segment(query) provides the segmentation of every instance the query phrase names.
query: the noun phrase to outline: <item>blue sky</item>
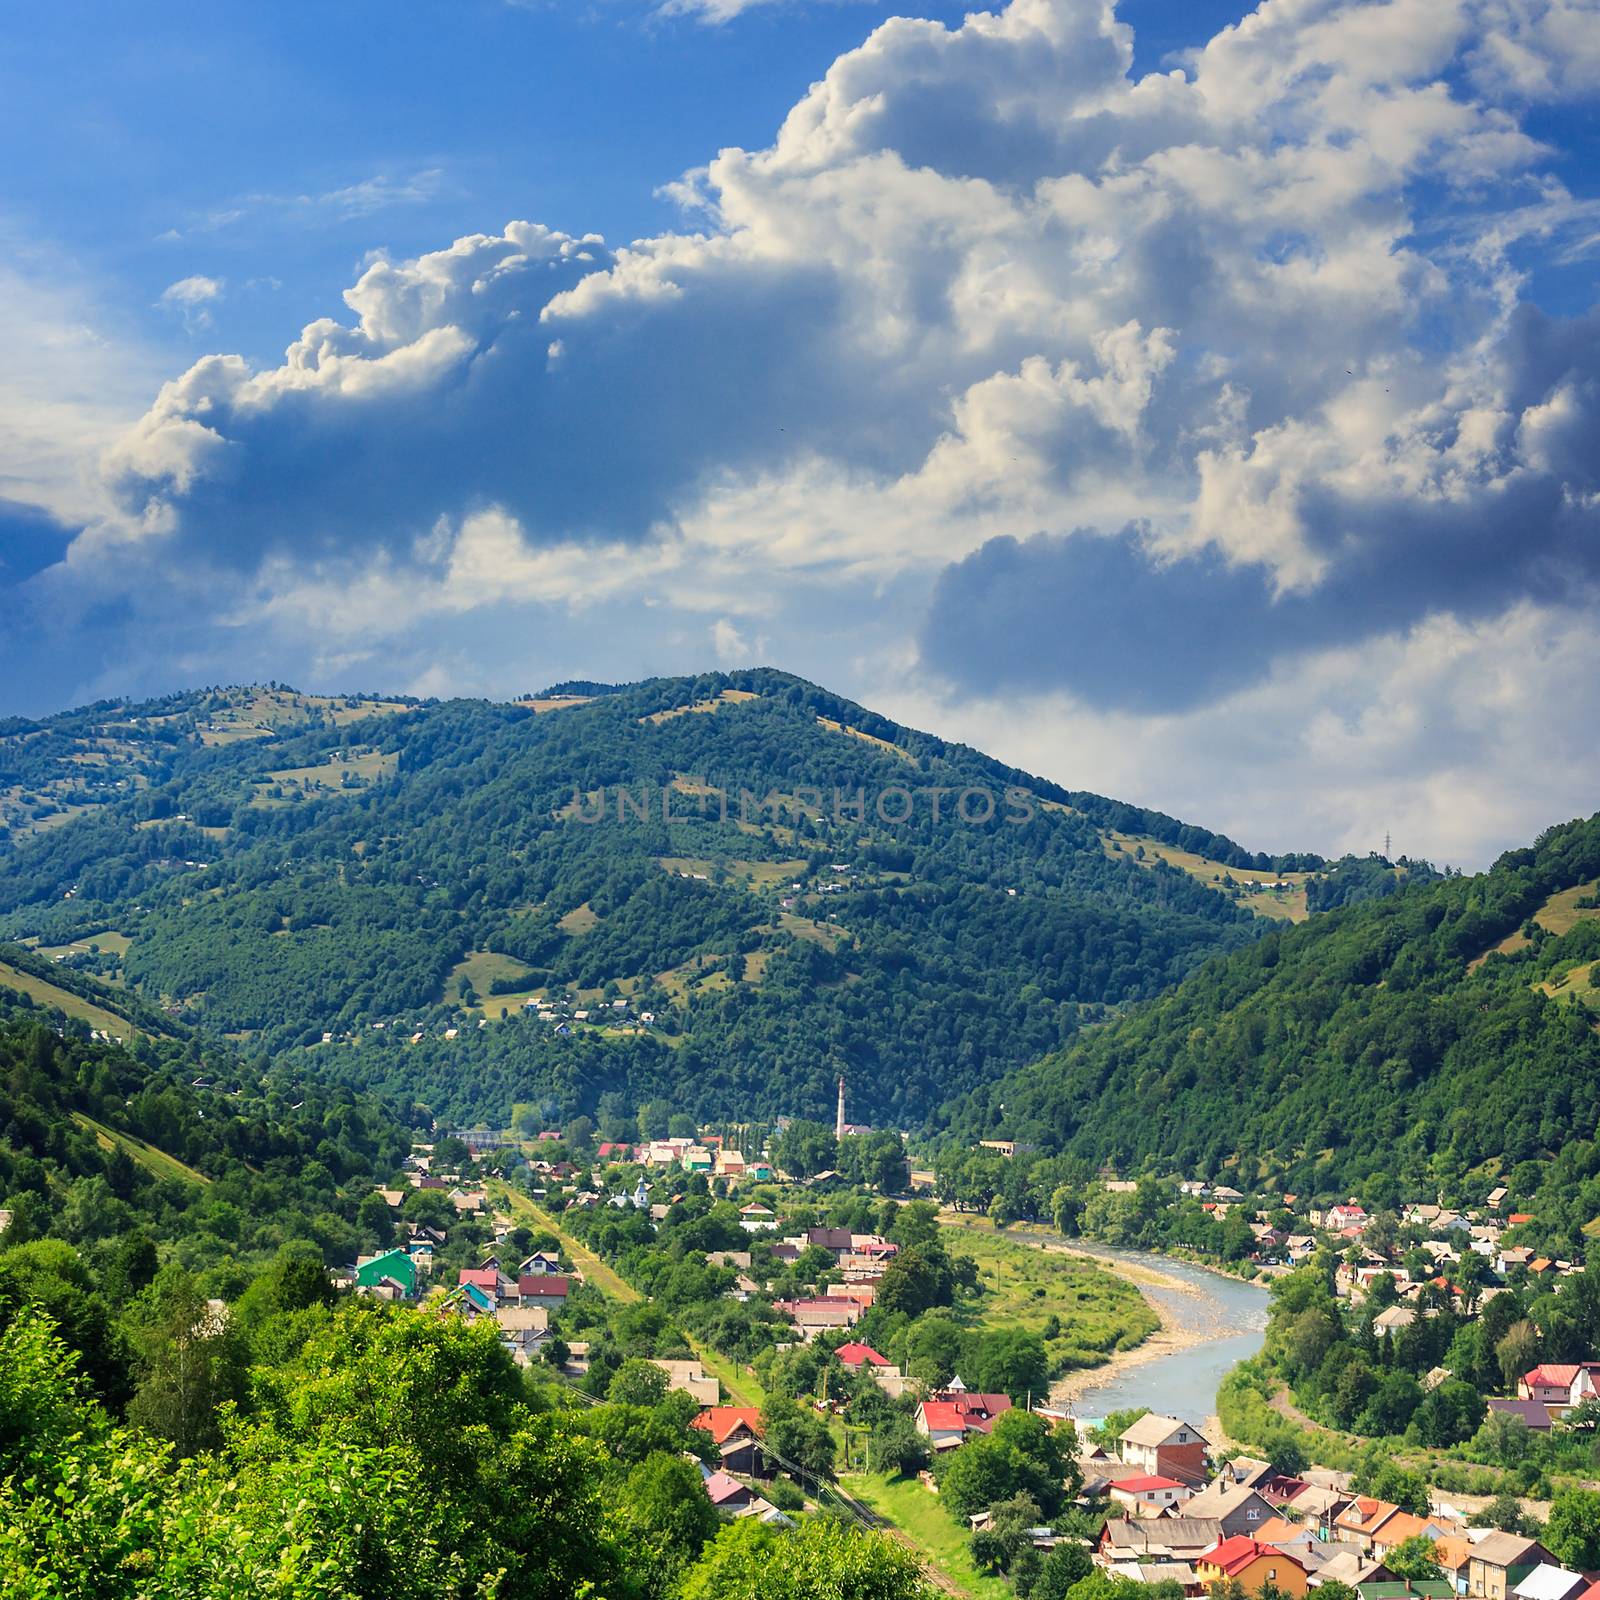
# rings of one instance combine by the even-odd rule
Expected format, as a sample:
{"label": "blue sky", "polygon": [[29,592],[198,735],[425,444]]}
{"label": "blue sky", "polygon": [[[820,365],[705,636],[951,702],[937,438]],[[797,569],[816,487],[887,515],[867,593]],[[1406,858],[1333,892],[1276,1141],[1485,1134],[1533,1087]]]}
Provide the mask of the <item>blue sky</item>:
{"label": "blue sky", "polygon": [[31,12],[0,62],[0,135],[13,160],[0,198],[0,662],[0,713],[202,682],[273,676],[313,687],[508,694],[568,675],[616,678],[766,660],[1071,783],[1158,805],[1269,848],[1364,849],[1390,830],[1405,849],[1472,864],[1595,802],[1591,730],[1600,707],[1600,316],[1600,0],[1013,1],[984,14],[934,0],[903,9],[863,0],[463,0],[453,4],[155,8],[68,3]]}
{"label": "blue sky", "polygon": [[[674,225],[677,210],[657,190],[725,145],[762,146],[811,82],[894,8],[874,0],[760,5],[719,25],[688,15],[664,16],[646,0],[563,0],[517,5],[504,0],[439,0],[404,7],[364,0],[332,7],[293,0],[267,7],[219,7],[192,1],[147,10],[108,3],[40,7],[0,61],[0,135],[8,149],[29,151],[4,184],[9,223],[68,252],[81,270],[109,288],[137,334],[180,360],[197,349],[228,348],[260,361],[278,355],[315,307],[331,311],[370,251],[410,256],[517,216],[620,243]],[[1248,9],[1236,0],[1136,0],[1121,11],[1138,26],[1136,65],[1156,69],[1170,53],[1198,45]],[[171,282],[198,275],[223,281],[226,297],[188,324],[159,298]],[[958,22],[967,6],[931,0],[917,14]]]}

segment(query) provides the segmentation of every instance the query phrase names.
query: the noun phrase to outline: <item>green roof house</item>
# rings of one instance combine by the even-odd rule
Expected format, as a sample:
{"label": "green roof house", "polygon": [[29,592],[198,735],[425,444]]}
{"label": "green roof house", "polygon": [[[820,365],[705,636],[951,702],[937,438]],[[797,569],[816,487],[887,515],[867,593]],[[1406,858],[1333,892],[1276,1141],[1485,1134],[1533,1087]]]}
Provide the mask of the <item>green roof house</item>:
{"label": "green roof house", "polygon": [[399,1286],[407,1298],[413,1298],[417,1290],[417,1271],[415,1262],[406,1250],[397,1248],[359,1261],[356,1268],[355,1281],[357,1289],[376,1289],[387,1280]]}

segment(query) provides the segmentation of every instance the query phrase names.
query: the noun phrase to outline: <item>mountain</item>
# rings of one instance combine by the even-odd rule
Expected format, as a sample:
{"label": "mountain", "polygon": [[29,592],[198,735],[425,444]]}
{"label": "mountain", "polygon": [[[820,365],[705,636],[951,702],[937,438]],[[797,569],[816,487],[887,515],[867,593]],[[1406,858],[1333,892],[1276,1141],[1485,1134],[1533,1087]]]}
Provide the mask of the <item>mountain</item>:
{"label": "mountain", "polygon": [[[132,1251],[154,1260],[154,1243],[171,1240],[186,1265],[222,1269],[223,1280],[269,1258],[286,1239],[314,1239],[329,1262],[347,1262],[364,1243],[357,1211],[373,1184],[396,1171],[410,1148],[412,1131],[388,1109],[341,1086],[298,1081],[285,1071],[246,1064],[225,1044],[206,1044],[182,1027],[151,1016],[136,1000],[79,975],[36,976],[47,963],[13,948],[0,947],[0,1202],[8,1213],[0,1230],[5,1247],[53,1233],[95,1254],[103,1267]],[[124,1028],[125,1043],[106,1037],[105,1019]],[[0,1312],[9,1291],[0,1280]]]}
{"label": "mountain", "polygon": [[1083,1026],[1163,990],[1210,956],[1247,945],[1276,920],[1304,917],[1320,858],[1262,856],[1167,816],[1064,788],[896,723],[787,674],[762,670],[627,685],[565,684],[509,704],[304,695],[279,687],[197,692],[139,705],[106,702],[48,720],[0,723],[0,934],[121,986],[174,1019],[348,1083],[422,1101],[445,1119],[506,1121],[517,1103],[549,1116],[625,1112],[652,1098],[698,1114],[829,1114],[843,1072],[853,1119],[917,1123],[944,1100],[1061,1046]]}
{"label": "mountain", "polygon": [[1539,1201],[1539,1223],[1549,1241],[1574,1245],[1600,1214],[1600,1035],[1600,822],[1600,816],[1550,829],[1534,846],[1504,855],[1486,875],[1418,882],[1380,899],[1361,899],[1206,962],[1169,993],[975,1094],[951,1119],[968,1138],[1003,1130],[1050,1155],[1077,1157],[1080,1171],[1109,1162],[1120,1171],[1201,1175],[1310,1195],[1355,1190],[1391,1204],[1397,1196],[1477,1202],[1496,1183],[1509,1183],[1515,1202]]}

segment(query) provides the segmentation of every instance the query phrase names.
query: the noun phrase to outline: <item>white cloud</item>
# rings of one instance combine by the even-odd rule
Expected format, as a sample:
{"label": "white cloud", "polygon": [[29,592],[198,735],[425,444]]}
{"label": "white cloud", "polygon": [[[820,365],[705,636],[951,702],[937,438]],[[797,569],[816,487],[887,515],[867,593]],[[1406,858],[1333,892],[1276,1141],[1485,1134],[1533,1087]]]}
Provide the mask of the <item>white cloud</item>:
{"label": "white cloud", "polygon": [[[864,660],[907,648],[933,596],[968,629],[968,655],[945,662],[944,714],[994,689],[981,660],[1001,640],[1012,693],[1073,705],[1116,687],[1035,616],[1023,638],[985,583],[1015,558],[1039,577],[1033,600],[1081,618],[1101,597],[1061,592],[1098,560],[1149,596],[1095,641],[1143,717],[1203,695],[1287,709],[1313,656],[1329,671],[1404,649],[1388,681],[1415,708],[1429,703],[1428,643],[1464,628],[1476,662],[1520,604],[1562,639],[1580,625],[1561,608],[1593,580],[1600,331],[1545,320],[1527,306],[1529,257],[1592,249],[1594,204],[1568,194],[1524,121],[1528,105],[1588,92],[1585,0],[1268,0],[1173,71],[1133,77],[1131,32],[1104,0],[1018,0],[955,25],[889,19],[802,96],[764,150],[725,149],[678,184],[684,227],[622,247],[520,221],[407,260],[374,259],[345,296],[349,317],[311,320],[275,367],[214,354],[172,381],[105,459],[123,509],[79,542],[80,567],[107,557],[214,575],[235,633],[342,625],[373,651],[425,618],[434,629],[523,606],[542,623],[619,608],[655,648],[788,658],[813,649],[818,629],[862,628]],[[1202,680],[1183,666],[1179,578],[1196,586],[1191,608],[1224,604],[1225,674]],[[293,198],[344,217],[428,197],[436,172]],[[1253,758],[1292,786],[1281,743],[1253,745]],[[712,21],[745,8],[740,0],[677,0]],[[1195,791],[1190,814],[1215,821],[1217,794]]]}
{"label": "white cloud", "polygon": [[212,324],[211,307],[222,298],[225,286],[223,280],[199,274],[184,277],[170,284],[161,294],[158,303],[162,308],[179,314],[189,332],[196,332],[208,329]]}

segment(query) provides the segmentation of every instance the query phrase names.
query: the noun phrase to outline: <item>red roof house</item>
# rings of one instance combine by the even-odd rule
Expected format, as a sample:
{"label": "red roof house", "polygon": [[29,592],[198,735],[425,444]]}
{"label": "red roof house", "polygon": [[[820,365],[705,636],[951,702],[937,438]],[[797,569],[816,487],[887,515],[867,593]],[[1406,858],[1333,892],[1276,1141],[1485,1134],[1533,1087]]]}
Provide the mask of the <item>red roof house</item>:
{"label": "red roof house", "polygon": [[1012,1407],[1007,1395],[947,1391],[939,1396],[923,1401],[918,1409],[916,1426],[937,1448],[948,1448],[961,1443],[969,1432],[989,1432],[995,1418]]}
{"label": "red roof house", "polygon": [[868,1345],[858,1342],[852,1342],[839,1346],[835,1353],[842,1364],[853,1370],[868,1365],[879,1367],[887,1367],[892,1364],[884,1356]]}

